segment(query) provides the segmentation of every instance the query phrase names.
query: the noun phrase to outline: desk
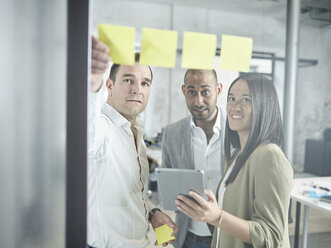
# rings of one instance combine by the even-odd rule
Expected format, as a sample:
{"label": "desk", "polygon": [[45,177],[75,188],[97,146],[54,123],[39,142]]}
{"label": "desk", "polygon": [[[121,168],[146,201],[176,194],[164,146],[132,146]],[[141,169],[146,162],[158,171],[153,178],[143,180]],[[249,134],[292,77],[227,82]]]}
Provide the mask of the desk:
{"label": "desk", "polygon": [[312,190],[312,187],[308,186],[313,182],[323,182],[327,183],[327,182],[331,184],[331,177],[312,177],[308,178],[297,178],[293,180],[293,186],[291,194],[291,199],[297,201],[296,208],[296,216],[295,231],[294,244],[294,248],[299,248],[299,240],[300,218],[300,214],[301,204],[305,205],[304,206],[303,229],[303,236],[302,247],[305,248],[307,247],[307,234],[308,224],[309,208],[314,208],[324,212],[331,215],[331,204],[319,201],[320,200],[312,198],[303,195],[303,192],[308,189]]}
{"label": "desk", "polygon": [[153,162],[157,164],[157,167],[160,167],[162,163],[162,152],[161,148],[153,148],[147,147],[147,158]]}
{"label": "desk", "polygon": [[147,147],[147,156],[149,163],[149,197],[154,204],[157,205],[159,204],[160,200],[157,188],[157,181],[155,173],[155,168],[157,168],[161,167],[162,161],[162,152],[161,148],[153,147]]}

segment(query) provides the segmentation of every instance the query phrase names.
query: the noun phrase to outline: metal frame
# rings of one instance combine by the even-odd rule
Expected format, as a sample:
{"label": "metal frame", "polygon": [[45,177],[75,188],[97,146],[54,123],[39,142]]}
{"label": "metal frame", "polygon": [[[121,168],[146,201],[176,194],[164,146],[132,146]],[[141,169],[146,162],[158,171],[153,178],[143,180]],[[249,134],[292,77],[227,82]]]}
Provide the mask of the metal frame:
{"label": "metal frame", "polygon": [[[272,81],[274,80],[274,75],[275,65],[276,61],[280,61],[285,62],[286,60],[286,58],[282,57],[277,57],[275,54],[275,53],[268,52],[252,51],[252,58],[261,59],[271,60],[272,62],[272,70],[270,74],[268,73],[261,73],[267,76],[269,76]],[[299,64],[298,67],[303,67],[314,66],[318,64],[318,60],[306,59],[300,59],[298,60]],[[220,56],[221,48],[216,48],[216,56]],[[177,52],[180,56],[182,53],[182,49],[177,49]],[[140,50],[140,46],[136,46],[136,50]]]}
{"label": "metal frame", "polygon": [[89,58],[89,0],[68,0],[68,26],[67,35],[68,39],[67,48],[67,121],[66,173],[66,242],[65,240],[66,247],[86,247],[87,227],[87,100],[89,64],[88,58]]}

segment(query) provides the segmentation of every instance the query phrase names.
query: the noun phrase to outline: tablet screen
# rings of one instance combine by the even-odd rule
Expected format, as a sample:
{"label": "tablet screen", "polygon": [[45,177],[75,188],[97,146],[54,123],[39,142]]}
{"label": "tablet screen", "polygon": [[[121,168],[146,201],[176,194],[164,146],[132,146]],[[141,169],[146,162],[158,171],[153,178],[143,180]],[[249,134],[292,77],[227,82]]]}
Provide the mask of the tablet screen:
{"label": "tablet screen", "polygon": [[201,195],[204,196],[204,171],[202,170],[175,169],[171,168],[157,168],[155,171],[157,179],[158,185],[158,189],[164,209],[167,210],[178,211],[175,201],[178,195],[182,194],[187,196],[189,191],[192,190]]}

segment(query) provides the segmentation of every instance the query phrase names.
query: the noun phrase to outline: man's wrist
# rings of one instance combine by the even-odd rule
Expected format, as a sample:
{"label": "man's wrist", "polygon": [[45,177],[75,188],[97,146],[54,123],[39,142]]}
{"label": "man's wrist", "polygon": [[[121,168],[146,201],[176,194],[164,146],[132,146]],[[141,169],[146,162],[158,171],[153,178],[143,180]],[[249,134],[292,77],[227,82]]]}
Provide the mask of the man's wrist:
{"label": "man's wrist", "polygon": [[98,93],[102,87],[103,83],[103,75],[97,74],[92,74],[91,77],[91,87],[90,91],[93,93]]}
{"label": "man's wrist", "polygon": [[149,213],[148,221],[149,220],[150,222],[152,218],[156,211],[158,211],[163,212],[158,208],[153,208]]}

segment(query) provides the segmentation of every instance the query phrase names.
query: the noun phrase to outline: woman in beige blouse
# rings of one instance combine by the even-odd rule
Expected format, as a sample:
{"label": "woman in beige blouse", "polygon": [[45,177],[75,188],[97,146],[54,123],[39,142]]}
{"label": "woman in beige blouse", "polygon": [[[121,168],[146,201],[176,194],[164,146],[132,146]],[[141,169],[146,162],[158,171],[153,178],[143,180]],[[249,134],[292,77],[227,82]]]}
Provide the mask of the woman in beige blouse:
{"label": "woman in beige blouse", "polygon": [[283,131],[278,98],[272,82],[263,76],[249,73],[236,79],[229,88],[227,106],[227,120],[225,133],[225,151],[226,167],[225,174],[219,185],[216,198],[210,190],[205,190],[207,200],[193,192],[188,193],[200,204],[197,204],[183,195],[179,195],[176,201],[179,210],[196,221],[206,222],[215,227],[213,238],[212,247],[232,248],[247,247],[289,247],[288,224],[288,211],[293,174],[291,165],[282,151],[283,141]]}

